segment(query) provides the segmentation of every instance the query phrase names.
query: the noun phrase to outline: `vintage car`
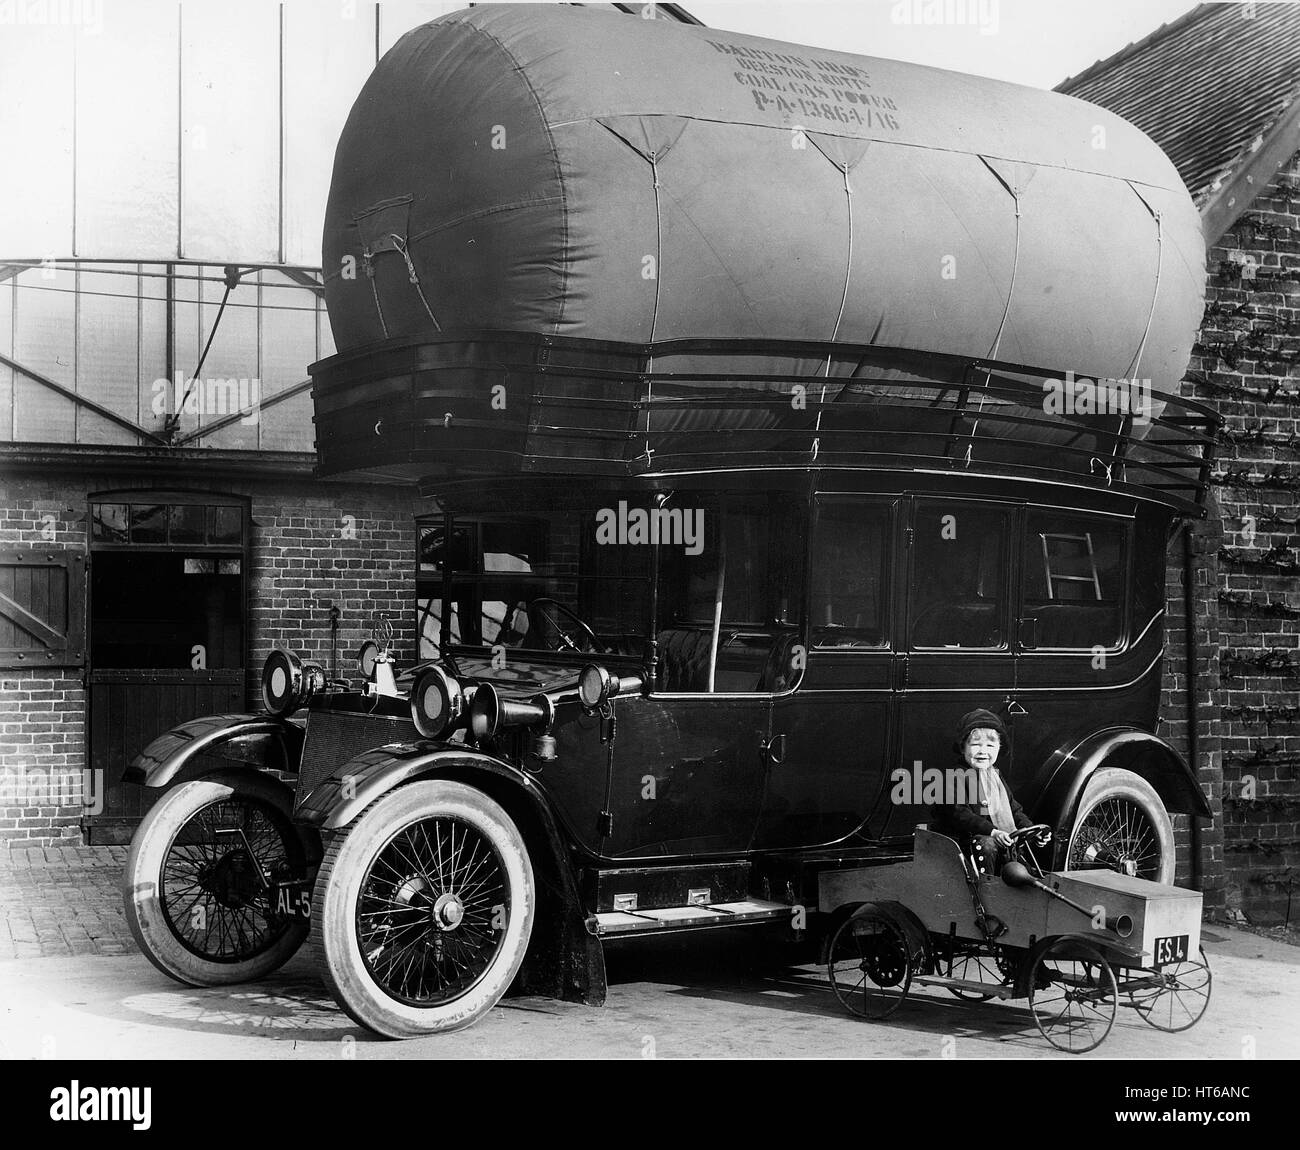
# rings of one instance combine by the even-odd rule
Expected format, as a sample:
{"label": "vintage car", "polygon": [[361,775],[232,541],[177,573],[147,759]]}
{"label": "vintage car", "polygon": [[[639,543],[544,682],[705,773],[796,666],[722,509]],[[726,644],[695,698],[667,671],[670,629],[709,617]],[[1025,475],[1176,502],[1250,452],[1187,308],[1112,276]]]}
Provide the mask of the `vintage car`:
{"label": "vintage car", "polygon": [[442,18],[409,34],[379,63],[340,140],[325,229],[326,296],[339,353],[312,367],[321,474],[417,483],[423,497],[413,618],[379,621],[352,680],[327,676],[320,635],[265,660],[262,710],[187,722],[141,751],[127,777],[165,792],[137,831],[126,874],[126,913],[143,950],[165,973],[199,986],[261,977],[308,940],[334,996],[357,1021],[390,1037],[440,1032],[475,1020],[510,988],[603,1001],[606,940],[714,928],[834,929],[849,908],[821,909],[819,875],[910,858],[913,829],[940,793],[957,717],[976,706],[999,712],[1011,733],[999,764],[1033,817],[1056,829],[1057,869],[1107,869],[1136,880],[1171,883],[1177,865],[1172,814],[1210,815],[1189,764],[1159,736],[1167,551],[1182,520],[1201,515],[1215,434],[1211,414],[1176,395],[1201,312],[1204,256],[1196,211],[1171,164],[1142,133],[1098,108],[1052,94],[888,61],[571,8],[488,6]]}

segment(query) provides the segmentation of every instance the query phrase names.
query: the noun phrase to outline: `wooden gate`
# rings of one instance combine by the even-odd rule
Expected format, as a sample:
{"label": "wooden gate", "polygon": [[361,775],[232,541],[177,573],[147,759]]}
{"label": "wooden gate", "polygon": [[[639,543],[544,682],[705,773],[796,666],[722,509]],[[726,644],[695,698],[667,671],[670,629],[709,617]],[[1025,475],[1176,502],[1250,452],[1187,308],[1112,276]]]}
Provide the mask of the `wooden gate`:
{"label": "wooden gate", "polygon": [[107,794],[103,813],[86,817],[88,840],[93,843],[127,843],[136,824],[162,792],[120,782],[124,770],[134,756],[155,737],[190,718],[243,710],[244,687],[242,670],[205,672],[120,670],[93,670],[89,676],[90,742],[92,767],[103,771]]}

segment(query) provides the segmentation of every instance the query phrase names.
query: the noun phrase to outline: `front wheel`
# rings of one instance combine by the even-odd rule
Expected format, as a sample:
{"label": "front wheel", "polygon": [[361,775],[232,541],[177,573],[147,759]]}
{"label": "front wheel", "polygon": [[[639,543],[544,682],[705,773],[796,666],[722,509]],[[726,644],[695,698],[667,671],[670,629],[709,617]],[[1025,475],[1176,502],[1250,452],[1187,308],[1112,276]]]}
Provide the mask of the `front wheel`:
{"label": "front wheel", "polygon": [[455,1030],[472,1024],[504,995],[523,962],[535,916],[534,875],[525,842],[504,808],[481,792],[457,781],[429,780],[407,784],[377,800],[329,845],[316,883],[313,946],[320,971],[337,1002],[355,1021],[387,1037],[404,1038]]}
{"label": "front wheel", "polygon": [[1066,869],[1106,868],[1164,884],[1173,884],[1175,870],[1175,853],[1172,822],[1158,794],[1145,780],[1129,771],[1118,768],[1102,768],[1094,773],[1085,788],[1068,846]]}
{"label": "front wheel", "polygon": [[251,771],[182,783],[166,793],[143,819],[132,841],[123,884],[125,916],[132,934],[145,956],[160,970],[184,984],[202,987],[233,984],[257,979],[277,969],[295,953],[307,935],[308,925],[275,914],[268,898],[269,883],[275,873],[303,874],[307,854],[290,818],[291,797],[285,787]]}
{"label": "front wheel", "polygon": [[1039,1031],[1054,1046],[1069,1053],[1082,1053],[1095,1049],[1109,1034],[1117,1011],[1118,991],[1113,970],[1101,952],[1087,943],[1067,937],[1054,939],[1041,946],[1031,963],[1028,978],[1030,1008]]}

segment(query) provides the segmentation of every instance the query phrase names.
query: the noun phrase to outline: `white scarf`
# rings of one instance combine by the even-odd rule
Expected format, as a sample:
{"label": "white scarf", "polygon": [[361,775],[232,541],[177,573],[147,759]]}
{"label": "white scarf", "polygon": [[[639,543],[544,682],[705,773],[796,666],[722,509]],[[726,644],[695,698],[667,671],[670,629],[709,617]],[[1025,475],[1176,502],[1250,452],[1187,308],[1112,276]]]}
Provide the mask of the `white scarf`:
{"label": "white scarf", "polygon": [[1008,794],[996,768],[988,767],[977,770],[984,803],[988,811],[988,816],[994,824],[995,828],[1010,833],[1016,829]]}

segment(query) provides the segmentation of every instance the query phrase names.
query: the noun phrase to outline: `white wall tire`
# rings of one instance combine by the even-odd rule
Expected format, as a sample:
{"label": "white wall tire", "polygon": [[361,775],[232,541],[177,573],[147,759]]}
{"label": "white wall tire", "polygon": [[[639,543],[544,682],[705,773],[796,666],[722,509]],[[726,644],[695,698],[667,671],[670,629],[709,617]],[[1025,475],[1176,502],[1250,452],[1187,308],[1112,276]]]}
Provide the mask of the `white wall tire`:
{"label": "white wall tire", "polygon": [[[278,968],[294,954],[307,936],[308,924],[272,917],[268,900],[255,889],[261,885],[248,864],[245,842],[253,846],[254,866],[265,874],[273,866],[285,864],[302,872],[306,854],[291,821],[291,797],[284,786],[251,771],[182,783],[164,794],[143,819],[132,840],[123,882],[125,916],[133,937],[146,957],[161,971],[187,985],[203,987],[234,984],[258,979]],[[245,836],[217,836],[215,830],[239,823]]]}
{"label": "white wall tire", "polygon": [[1094,773],[1086,786],[1077,810],[1066,856],[1066,869],[1084,869],[1090,866],[1089,848],[1104,847],[1131,863],[1136,876],[1167,884],[1173,884],[1176,862],[1172,821],[1158,794],[1148,782],[1132,772],[1119,768],[1101,768]]}
{"label": "white wall tire", "polygon": [[315,885],[312,946],[320,973],[339,1005],[358,1023],[388,1038],[407,1038],[456,1030],[472,1024],[495,1005],[510,986],[525,956],[536,912],[534,876],[526,844],[505,809],[476,788],[449,780],[427,780],[404,785],[377,800],[330,842]]}

